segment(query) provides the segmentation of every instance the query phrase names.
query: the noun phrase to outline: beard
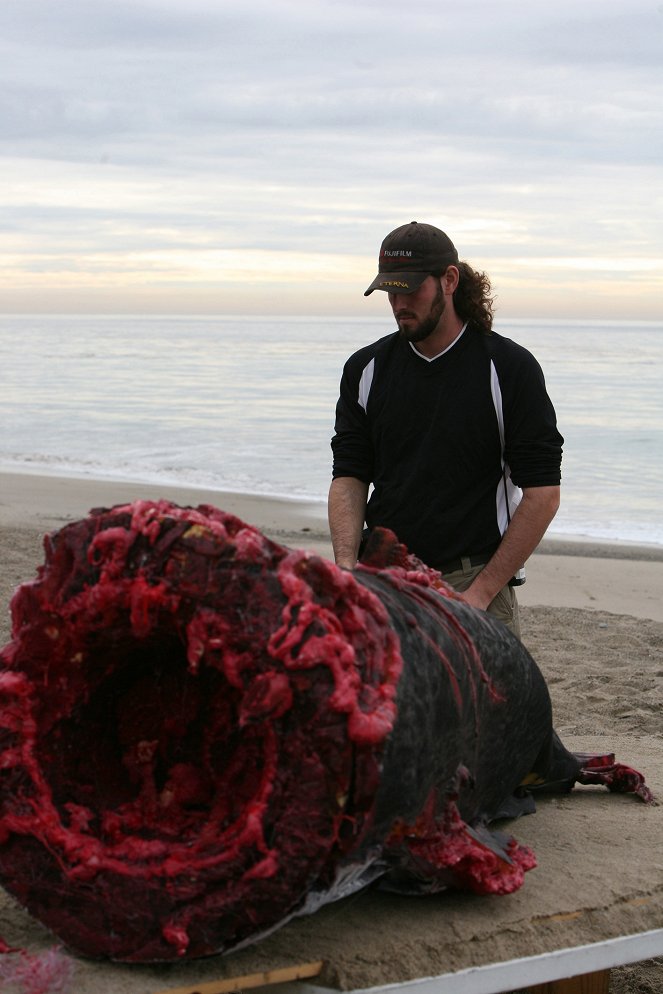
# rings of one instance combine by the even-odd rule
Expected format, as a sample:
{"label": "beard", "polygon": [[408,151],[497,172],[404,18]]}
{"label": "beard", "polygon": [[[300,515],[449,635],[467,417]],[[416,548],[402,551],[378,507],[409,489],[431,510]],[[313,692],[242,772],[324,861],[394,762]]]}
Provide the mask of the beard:
{"label": "beard", "polygon": [[444,296],[440,285],[438,284],[436,295],[431,305],[428,315],[416,324],[408,327],[403,324],[401,319],[397,318],[397,324],[401,336],[411,343],[415,344],[424,340],[435,331],[446,306]]}

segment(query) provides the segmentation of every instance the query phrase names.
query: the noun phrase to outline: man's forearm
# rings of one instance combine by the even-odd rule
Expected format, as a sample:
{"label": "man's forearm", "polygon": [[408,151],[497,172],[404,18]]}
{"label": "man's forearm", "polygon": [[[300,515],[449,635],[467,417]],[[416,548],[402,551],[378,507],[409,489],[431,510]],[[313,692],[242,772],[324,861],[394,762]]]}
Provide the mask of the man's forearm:
{"label": "man's forearm", "polygon": [[331,484],[328,501],[328,515],[330,531],[336,564],[349,570],[355,567],[364,524],[368,489],[368,484],[354,477],[337,477]]}
{"label": "man's forearm", "polygon": [[498,548],[490,561],[462,596],[474,606],[485,609],[496,595],[525,563],[539,543],[558,509],[560,500],[560,487],[530,488],[524,491],[522,500],[515,512]]}

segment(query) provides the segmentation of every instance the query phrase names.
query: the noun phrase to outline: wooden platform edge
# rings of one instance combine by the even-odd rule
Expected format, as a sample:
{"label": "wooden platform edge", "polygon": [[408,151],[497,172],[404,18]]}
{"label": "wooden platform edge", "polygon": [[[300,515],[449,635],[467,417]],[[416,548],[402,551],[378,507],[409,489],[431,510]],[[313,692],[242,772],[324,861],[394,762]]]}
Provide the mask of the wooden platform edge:
{"label": "wooden platform edge", "polygon": [[[511,960],[469,967],[454,972],[373,986],[345,990],[343,994],[499,994],[527,989],[556,981],[575,983],[577,992],[579,978],[591,974],[591,983],[597,983],[597,972],[663,955],[663,927],[647,931],[603,940],[598,942],[560,949]],[[304,979],[297,987],[297,994],[341,994],[337,989],[326,986],[311,985]]]}
{"label": "wooden platform edge", "polygon": [[528,987],[523,989],[529,994],[609,994],[610,970],[601,970],[596,972]]}
{"label": "wooden platform edge", "polygon": [[285,983],[297,980],[314,978],[320,974],[324,961],[316,961],[309,963],[274,969],[269,971],[208,982],[188,985],[156,991],[152,994],[240,994],[244,991],[259,987]]}

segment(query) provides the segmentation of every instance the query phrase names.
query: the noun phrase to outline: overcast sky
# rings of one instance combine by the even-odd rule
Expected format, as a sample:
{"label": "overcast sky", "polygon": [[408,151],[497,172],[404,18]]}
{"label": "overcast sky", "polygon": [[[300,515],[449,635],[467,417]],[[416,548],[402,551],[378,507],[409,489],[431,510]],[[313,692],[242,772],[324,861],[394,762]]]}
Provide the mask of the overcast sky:
{"label": "overcast sky", "polygon": [[501,316],[663,319],[663,3],[646,0],[349,0],[31,0],[0,0],[0,311],[231,313],[378,315],[387,308],[384,294],[362,295],[377,270],[378,245],[389,230],[409,220],[430,221],[447,231],[465,260],[491,274]]}

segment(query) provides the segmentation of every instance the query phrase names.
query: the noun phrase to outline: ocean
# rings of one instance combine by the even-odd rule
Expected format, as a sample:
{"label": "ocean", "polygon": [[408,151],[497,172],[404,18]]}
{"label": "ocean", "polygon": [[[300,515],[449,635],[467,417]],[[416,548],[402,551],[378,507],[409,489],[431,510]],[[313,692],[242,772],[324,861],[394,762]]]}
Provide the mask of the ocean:
{"label": "ocean", "polygon": [[[0,469],[173,484],[325,501],[330,479],[330,445],[339,380],[344,361],[351,352],[393,330],[391,318],[296,318],[153,316],[4,316],[0,316],[0,412],[3,427],[0,443]],[[542,365],[564,439],[562,506],[550,529],[550,534],[663,545],[663,391],[660,383],[663,366],[663,323],[643,322],[518,320],[498,319],[495,329],[530,349]]]}

